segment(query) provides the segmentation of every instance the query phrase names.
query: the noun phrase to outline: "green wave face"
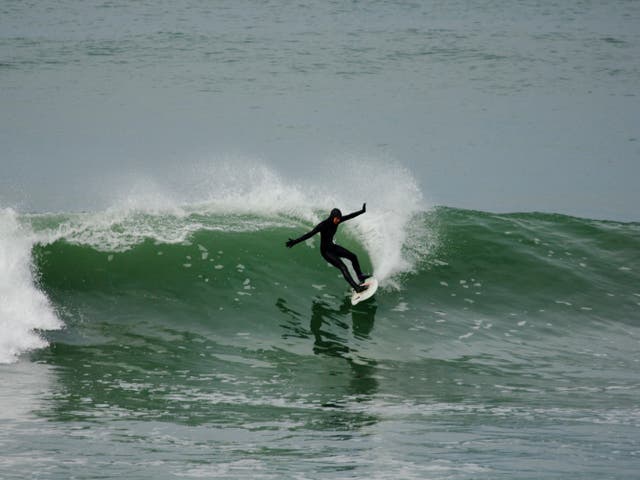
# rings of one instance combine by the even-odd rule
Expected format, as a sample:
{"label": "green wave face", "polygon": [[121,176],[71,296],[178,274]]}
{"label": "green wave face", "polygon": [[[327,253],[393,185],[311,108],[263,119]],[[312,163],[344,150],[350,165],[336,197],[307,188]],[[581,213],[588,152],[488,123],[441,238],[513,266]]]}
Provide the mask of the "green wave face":
{"label": "green wave face", "polygon": [[[53,301],[68,327],[85,329],[90,325],[130,324],[203,330],[217,336],[230,329],[256,330],[270,346],[284,347],[281,317],[288,308],[307,316],[317,301],[340,311],[349,288],[336,270],[323,261],[313,240],[290,250],[284,247],[285,240],[309,229],[313,225],[289,218],[229,217],[211,215],[180,220],[178,227],[185,231],[168,242],[160,231],[178,221],[174,218],[146,217],[133,231],[148,232],[132,243],[125,230],[110,226],[105,243],[105,232],[83,232],[36,245],[33,252],[40,285]],[[640,234],[637,224],[611,223],[540,214],[501,215],[441,208],[414,217],[409,227],[423,234],[401,249],[405,270],[386,279],[380,292],[371,303],[402,323],[407,335],[402,344],[414,344],[411,327],[418,321],[454,338],[467,333],[480,334],[468,328],[482,324],[486,335],[499,327],[505,331],[521,322],[587,328],[591,321],[633,322],[637,314],[637,258]],[[375,263],[359,230],[348,230],[337,239],[361,258],[365,270],[373,270]],[[420,338],[416,348],[423,348],[433,337]]]}

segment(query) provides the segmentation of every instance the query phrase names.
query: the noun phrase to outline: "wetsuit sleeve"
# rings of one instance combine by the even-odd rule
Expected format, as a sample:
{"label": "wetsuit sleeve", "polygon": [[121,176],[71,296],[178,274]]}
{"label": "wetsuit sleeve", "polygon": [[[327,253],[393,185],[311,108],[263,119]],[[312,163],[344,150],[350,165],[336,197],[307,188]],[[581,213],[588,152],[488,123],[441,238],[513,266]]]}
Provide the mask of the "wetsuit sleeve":
{"label": "wetsuit sleeve", "polygon": [[363,208],[360,210],[349,214],[342,217],[341,221],[344,222],[351,219],[356,217],[366,212],[366,204],[363,204]]}
{"label": "wetsuit sleeve", "polygon": [[319,232],[322,224],[317,224],[316,227],[307,233],[296,239],[290,240],[291,243],[286,243],[288,244],[286,245],[291,247],[310,238]]}

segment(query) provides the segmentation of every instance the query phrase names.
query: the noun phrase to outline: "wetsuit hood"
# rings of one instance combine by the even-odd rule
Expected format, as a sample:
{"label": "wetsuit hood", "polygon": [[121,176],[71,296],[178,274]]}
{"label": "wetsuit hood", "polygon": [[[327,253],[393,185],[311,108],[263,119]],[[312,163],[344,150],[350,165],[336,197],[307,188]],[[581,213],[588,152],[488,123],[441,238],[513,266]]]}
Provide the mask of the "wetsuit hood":
{"label": "wetsuit hood", "polygon": [[332,219],[336,217],[340,218],[340,219],[342,218],[342,214],[340,210],[336,208],[332,209],[332,210],[330,214],[330,218]]}

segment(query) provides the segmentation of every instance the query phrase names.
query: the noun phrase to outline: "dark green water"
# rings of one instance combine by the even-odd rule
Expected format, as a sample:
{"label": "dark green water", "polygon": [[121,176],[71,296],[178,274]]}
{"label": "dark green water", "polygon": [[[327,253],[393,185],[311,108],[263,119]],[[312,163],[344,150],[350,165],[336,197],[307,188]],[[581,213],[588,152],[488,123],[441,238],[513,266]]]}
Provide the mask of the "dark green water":
{"label": "dark green water", "polygon": [[[351,307],[344,282],[307,244],[288,251],[282,242],[310,225],[292,218],[193,214],[179,218],[167,214],[131,216],[105,227],[85,220],[84,227],[46,239],[44,235],[72,222],[71,216],[29,216],[30,228],[41,236],[31,252],[38,283],[64,327],[42,333],[49,346],[21,355],[17,363],[0,366],[2,418],[0,477],[5,478],[481,478],[634,478],[640,456],[640,354],[639,226],[540,214],[503,215],[439,208],[410,220],[428,237],[413,239],[414,250],[429,237],[430,251],[403,253],[416,261],[403,274],[387,279],[372,301]],[[385,262],[367,252],[353,230],[338,239],[358,254],[368,268]],[[180,240],[161,241],[164,226],[179,224],[186,233]],[[131,240],[132,224],[148,234]]]}

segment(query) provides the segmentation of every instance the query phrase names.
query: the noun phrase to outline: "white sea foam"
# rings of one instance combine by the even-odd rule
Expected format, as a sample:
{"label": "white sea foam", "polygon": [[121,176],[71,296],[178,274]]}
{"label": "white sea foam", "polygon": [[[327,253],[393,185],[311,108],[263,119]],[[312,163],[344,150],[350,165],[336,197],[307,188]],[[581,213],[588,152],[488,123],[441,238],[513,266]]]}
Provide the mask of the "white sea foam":
{"label": "white sea foam", "polygon": [[18,223],[16,212],[10,209],[0,209],[0,363],[13,363],[20,354],[28,350],[46,346],[46,341],[38,334],[36,330],[49,330],[61,328],[62,323],[56,316],[46,295],[37,287],[32,274],[31,250],[34,240],[33,234]]}
{"label": "white sea foam", "polygon": [[65,221],[54,229],[38,232],[39,242],[46,244],[61,238],[73,243],[85,244],[104,251],[124,251],[150,238],[160,243],[183,243],[195,232],[203,230],[234,232],[256,231],[271,227],[294,226],[293,218],[311,221],[316,219],[312,201],[302,193],[302,188],[294,183],[285,181],[274,171],[262,163],[235,159],[231,161],[218,161],[190,168],[184,172],[178,172],[163,180],[146,177],[134,177],[122,182],[114,189],[110,207],[98,212],[68,214]]}
{"label": "white sea foam", "polygon": [[110,208],[100,212],[71,215],[54,230],[39,233],[41,243],[48,243],[60,238],[76,243],[86,244],[105,251],[123,251],[149,238],[162,243],[182,243],[195,232],[201,230],[236,231],[254,231],[274,227],[293,227],[301,230],[323,219],[334,206],[346,213],[359,209],[367,201],[367,212],[344,225],[336,240],[340,243],[342,234],[352,235],[363,245],[369,256],[375,273],[383,287],[398,287],[400,275],[413,271],[435,242],[434,233],[428,230],[418,216],[428,208],[424,197],[411,173],[397,163],[366,158],[340,158],[316,166],[318,171],[303,179],[286,178],[263,162],[240,159],[225,160],[199,164],[164,181],[148,178],[131,179],[116,192]]}
{"label": "white sea foam", "polygon": [[[376,275],[383,286],[398,287],[398,275],[413,271],[418,263],[435,243],[434,232],[428,230],[415,218],[429,207],[411,172],[392,160],[350,156],[327,160],[309,168],[308,176],[302,179],[286,178],[262,161],[233,158],[195,164],[188,171],[175,174],[171,184],[161,187],[146,179],[132,186],[126,196],[126,202],[119,202],[129,211],[143,207],[145,211],[163,209],[183,216],[195,212],[226,215],[258,215],[260,219],[243,219],[234,227],[238,230],[259,229],[270,226],[285,226],[284,219],[291,217],[310,223],[319,222],[334,206],[346,213],[357,210],[367,201],[367,213],[344,225],[344,229],[356,237],[362,243],[369,255]],[[194,228],[215,228],[211,225],[193,225]],[[234,229],[228,218],[224,229]],[[164,190],[171,193],[160,194]]]}

